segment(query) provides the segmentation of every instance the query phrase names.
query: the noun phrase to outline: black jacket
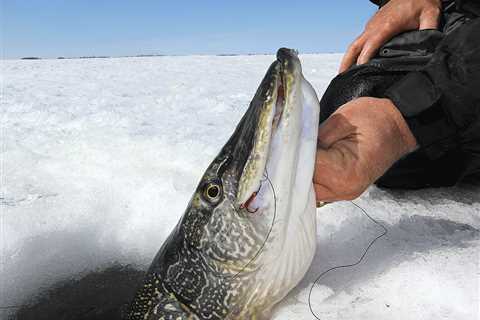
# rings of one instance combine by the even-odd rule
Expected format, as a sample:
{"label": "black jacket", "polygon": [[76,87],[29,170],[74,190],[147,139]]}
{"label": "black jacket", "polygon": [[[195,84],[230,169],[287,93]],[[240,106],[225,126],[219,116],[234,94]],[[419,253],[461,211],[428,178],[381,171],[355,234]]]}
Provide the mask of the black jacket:
{"label": "black jacket", "polygon": [[450,186],[464,179],[480,181],[480,20],[474,12],[459,11],[469,1],[457,2],[458,8],[454,5],[450,5],[448,10],[443,13],[440,29],[407,32],[392,39],[382,47],[375,58],[365,65],[353,67],[333,80],[323,97],[321,103],[321,122],[338,107],[349,100],[362,96],[389,97],[404,116],[419,145],[419,149],[398,162],[376,183],[381,186],[390,187],[417,188],[432,186]]}
{"label": "black jacket", "polygon": [[[478,3],[478,0],[442,0],[443,6],[445,8],[452,4],[453,4],[458,12],[472,12],[478,16],[480,16],[480,3]],[[381,7],[386,4],[389,0],[369,0],[372,2],[380,7]]]}

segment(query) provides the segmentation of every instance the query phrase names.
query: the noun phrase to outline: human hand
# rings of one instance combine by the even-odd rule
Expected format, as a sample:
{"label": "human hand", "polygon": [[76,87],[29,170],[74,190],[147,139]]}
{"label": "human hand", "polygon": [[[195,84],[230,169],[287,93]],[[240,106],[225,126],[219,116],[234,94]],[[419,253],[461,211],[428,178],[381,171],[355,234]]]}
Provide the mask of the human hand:
{"label": "human hand", "polygon": [[410,30],[437,29],[442,5],[441,0],[391,0],[378,11],[367,24],[363,32],[349,47],[342,60],[339,72],[343,72],[355,63],[358,64],[363,64],[369,61],[373,57],[380,47],[394,36],[402,32]]}
{"label": "human hand", "polygon": [[390,99],[363,97],[351,101],[342,106],[334,113],[320,126],[318,134],[318,144],[313,182],[317,201],[328,202],[354,199],[360,195],[402,156],[416,149],[416,140],[402,116]]}

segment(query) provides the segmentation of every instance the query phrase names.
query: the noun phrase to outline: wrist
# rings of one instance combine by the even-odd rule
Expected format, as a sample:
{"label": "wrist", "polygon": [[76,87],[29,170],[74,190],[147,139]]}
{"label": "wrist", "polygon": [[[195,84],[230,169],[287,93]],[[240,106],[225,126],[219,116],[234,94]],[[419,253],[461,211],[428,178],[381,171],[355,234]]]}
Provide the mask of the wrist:
{"label": "wrist", "polygon": [[387,98],[382,98],[382,105],[384,106],[384,110],[389,114],[389,118],[391,119],[396,131],[398,132],[401,143],[400,157],[413,151],[417,148],[417,143],[416,139],[403,116],[395,105],[391,100]]}

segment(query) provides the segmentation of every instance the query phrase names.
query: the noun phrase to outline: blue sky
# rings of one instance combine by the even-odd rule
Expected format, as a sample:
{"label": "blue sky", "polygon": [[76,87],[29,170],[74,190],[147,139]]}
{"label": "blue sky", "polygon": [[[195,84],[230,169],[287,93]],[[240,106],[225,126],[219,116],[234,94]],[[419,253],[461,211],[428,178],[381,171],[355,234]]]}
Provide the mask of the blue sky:
{"label": "blue sky", "polygon": [[2,30],[1,49],[5,58],[16,58],[26,56],[37,56],[44,57],[102,55],[116,56],[144,54],[168,54],[271,53],[281,46],[297,48],[302,52],[343,52],[350,41],[361,32],[364,24],[377,8],[366,0],[271,1],[267,0],[218,1],[200,0],[169,1],[75,0],[0,0],[2,4],[0,21]]}

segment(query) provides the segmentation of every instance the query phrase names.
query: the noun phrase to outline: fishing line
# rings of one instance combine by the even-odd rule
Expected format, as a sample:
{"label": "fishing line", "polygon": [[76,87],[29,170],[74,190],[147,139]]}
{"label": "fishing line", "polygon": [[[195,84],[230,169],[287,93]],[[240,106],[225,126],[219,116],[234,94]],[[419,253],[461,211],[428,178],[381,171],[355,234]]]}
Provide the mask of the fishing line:
{"label": "fishing line", "polygon": [[316,319],[321,320],[319,316],[315,313],[312,307],[311,301],[311,297],[313,289],[319,280],[324,277],[328,273],[332,271],[340,269],[354,267],[360,264],[364,259],[369,250],[373,245],[376,241],[385,236],[388,232],[387,228],[382,224],[373,218],[362,208],[358,205],[352,201],[350,201],[353,205],[361,210],[365,216],[366,216],[375,224],[379,226],[383,229],[382,233],[372,240],[366,248],[360,258],[355,263],[344,265],[336,266],[329,269],[321,273],[316,279],[311,286],[308,296],[308,305],[311,313]]}
{"label": "fishing line", "polygon": [[269,177],[268,172],[266,169],[264,175],[266,182],[267,180],[271,188],[273,194],[274,206],[273,216],[271,225],[267,234],[261,246],[254,256],[248,261],[248,263],[243,266],[240,271],[235,274],[232,278],[235,278],[247,268],[261,253],[264,249],[273,229],[276,219],[277,204],[277,200],[274,186]]}

